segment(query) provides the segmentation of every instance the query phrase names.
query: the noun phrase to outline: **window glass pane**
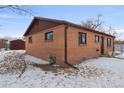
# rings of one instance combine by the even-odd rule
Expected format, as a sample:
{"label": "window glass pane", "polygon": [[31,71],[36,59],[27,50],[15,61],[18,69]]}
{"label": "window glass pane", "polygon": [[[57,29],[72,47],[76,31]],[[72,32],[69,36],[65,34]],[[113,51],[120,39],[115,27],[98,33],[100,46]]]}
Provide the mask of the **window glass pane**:
{"label": "window glass pane", "polygon": [[107,40],[107,46],[110,47],[111,45],[111,39],[109,37]]}
{"label": "window glass pane", "polygon": [[82,34],[82,43],[85,43],[85,36],[86,35]]}
{"label": "window glass pane", "polygon": [[81,39],[81,34],[79,32],[79,38],[78,36],[79,40],[79,42],[80,44],[82,40]]}
{"label": "window glass pane", "polygon": [[32,37],[29,37],[29,43],[32,43]]}
{"label": "window glass pane", "polygon": [[96,42],[98,42],[98,36],[96,36]]}
{"label": "window glass pane", "polygon": [[46,40],[53,40],[53,32],[50,32],[46,33],[46,37],[45,35]]}
{"label": "window glass pane", "polygon": [[50,33],[47,34],[47,39],[50,39]]}
{"label": "window glass pane", "polygon": [[98,43],[99,41],[99,36],[95,35],[95,42]]}
{"label": "window glass pane", "polygon": [[78,39],[79,39],[79,43],[82,44],[86,44],[86,33],[79,32]]}

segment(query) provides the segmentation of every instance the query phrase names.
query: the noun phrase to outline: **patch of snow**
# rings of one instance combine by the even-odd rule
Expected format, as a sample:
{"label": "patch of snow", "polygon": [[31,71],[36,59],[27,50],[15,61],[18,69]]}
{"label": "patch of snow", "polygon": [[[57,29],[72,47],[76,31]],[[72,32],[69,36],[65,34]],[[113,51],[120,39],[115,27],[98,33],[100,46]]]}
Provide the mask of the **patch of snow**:
{"label": "patch of snow", "polygon": [[39,88],[40,87],[45,87],[43,88],[49,87],[53,88],[53,87],[57,88],[64,87],[71,88],[71,87],[75,88],[78,87],[76,88],[85,87],[123,87],[124,85],[124,83],[123,78],[116,78],[119,76],[114,75],[114,74],[106,76],[102,75],[104,76],[93,78],[94,77],[90,78],[84,77],[81,75],[77,75],[79,76],[74,75],[58,74],[57,76],[52,73],[48,72],[47,74],[43,71],[41,69],[32,67],[33,66],[28,66],[24,74],[19,78],[16,77],[16,75],[12,75],[8,74],[4,75],[0,75],[1,78],[0,81],[1,82],[0,87],[26,87],[30,88],[31,87],[35,88],[35,87]]}
{"label": "patch of snow", "polygon": [[121,54],[116,56],[116,57],[123,58],[124,58],[124,53]]}
{"label": "patch of snow", "polygon": [[49,62],[38,58],[34,57],[30,55],[26,54],[24,60],[25,58],[26,63],[29,64],[51,64]]}
{"label": "patch of snow", "polygon": [[[101,58],[93,59],[89,60],[84,63],[87,64],[89,66],[94,66],[98,68],[110,70],[114,72],[118,73],[122,72],[121,73],[123,72],[124,74],[124,60],[113,58],[99,57]],[[85,65],[83,63],[79,65]]]}
{"label": "patch of snow", "polygon": [[116,51],[114,52],[116,55],[120,55],[121,53],[121,51]]}
{"label": "patch of snow", "polygon": [[[68,88],[72,87],[74,88],[79,87],[77,88],[85,87],[89,88],[90,87],[104,87],[102,88],[111,87],[124,87],[124,60],[120,59],[103,57],[99,57],[101,58],[87,60],[76,66],[80,69],[78,70],[76,70],[72,68],[65,68],[57,69],[57,72],[55,73],[51,71],[46,71],[41,68],[36,67],[31,64],[27,64],[27,66],[26,70],[22,75],[20,78],[18,78],[16,73],[14,74],[9,73],[7,74],[0,74],[0,87],[26,87],[30,88],[31,87],[35,88],[35,87],[39,88],[40,87],[44,88],[48,87],[51,88],[55,87],[56,88],[60,87],[63,88],[64,87]],[[24,55],[25,60],[28,61],[32,62],[32,60],[37,63],[38,61],[38,64],[45,63],[48,61],[44,61],[28,55]],[[25,52],[19,51],[16,52],[17,55],[22,54]],[[8,51],[7,55],[9,53]],[[121,56],[123,56],[122,54]]]}
{"label": "patch of snow", "polygon": [[3,50],[0,51],[0,63],[1,63],[5,56],[13,55],[13,53],[17,55],[21,55],[25,53],[25,50],[9,50],[7,51],[3,49]]}

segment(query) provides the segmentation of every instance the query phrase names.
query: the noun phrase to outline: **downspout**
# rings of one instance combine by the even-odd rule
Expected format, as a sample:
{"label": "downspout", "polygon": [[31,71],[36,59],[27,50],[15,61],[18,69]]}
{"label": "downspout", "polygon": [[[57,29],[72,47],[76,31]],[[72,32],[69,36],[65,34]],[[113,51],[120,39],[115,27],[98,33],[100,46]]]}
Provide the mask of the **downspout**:
{"label": "downspout", "polygon": [[113,55],[115,51],[115,38],[113,38]]}
{"label": "downspout", "polygon": [[67,57],[68,59],[67,52],[67,30],[69,27],[69,25],[66,25],[65,29],[64,33],[65,31],[64,35],[65,41],[65,64],[66,64],[71,67],[77,69],[78,69],[78,68],[67,62]]}

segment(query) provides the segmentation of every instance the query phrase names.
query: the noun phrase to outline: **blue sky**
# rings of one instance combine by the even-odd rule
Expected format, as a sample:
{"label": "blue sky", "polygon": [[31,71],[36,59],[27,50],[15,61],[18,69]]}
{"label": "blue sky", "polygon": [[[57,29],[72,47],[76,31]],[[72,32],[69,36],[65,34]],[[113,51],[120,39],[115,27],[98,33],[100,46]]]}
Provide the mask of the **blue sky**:
{"label": "blue sky", "polygon": [[84,21],[89,18],[93,18],[97,16],[95,15],[102,14],[102,21],[104,21],[104,24],[106,27],[111,25],[118,33],[122,33],[123,34],[120,38],[124,39],[124,6],[105,6],[94,6],[92,5],[88,6],[84,5],[80,6],[58,6],[49,6],[41,5],[43,6],[38,6],[34,5],[36,6],[22,6],[24,7],[33,13],[33,16],[29,15],[19,15],[7,9],[1,10],[0,11],[0,37],[8,36],[15,37],[22,37],[24,33],[29,25],[33,17],[34,16],[38,16],[51,18],[65,20],[80,24],[82,20]]}

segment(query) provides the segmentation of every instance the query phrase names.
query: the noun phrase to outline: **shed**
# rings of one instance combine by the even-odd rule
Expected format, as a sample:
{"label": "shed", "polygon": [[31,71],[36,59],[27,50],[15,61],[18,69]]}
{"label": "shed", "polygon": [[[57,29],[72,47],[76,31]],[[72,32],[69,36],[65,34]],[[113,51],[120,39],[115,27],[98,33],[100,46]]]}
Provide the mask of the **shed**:
{"label": "shed", "polygon": [[21,40],[22,39],[18,39],[16,40],[10,41],[10,49],[13,50],[24,50],[25,48],[25,41]]}

